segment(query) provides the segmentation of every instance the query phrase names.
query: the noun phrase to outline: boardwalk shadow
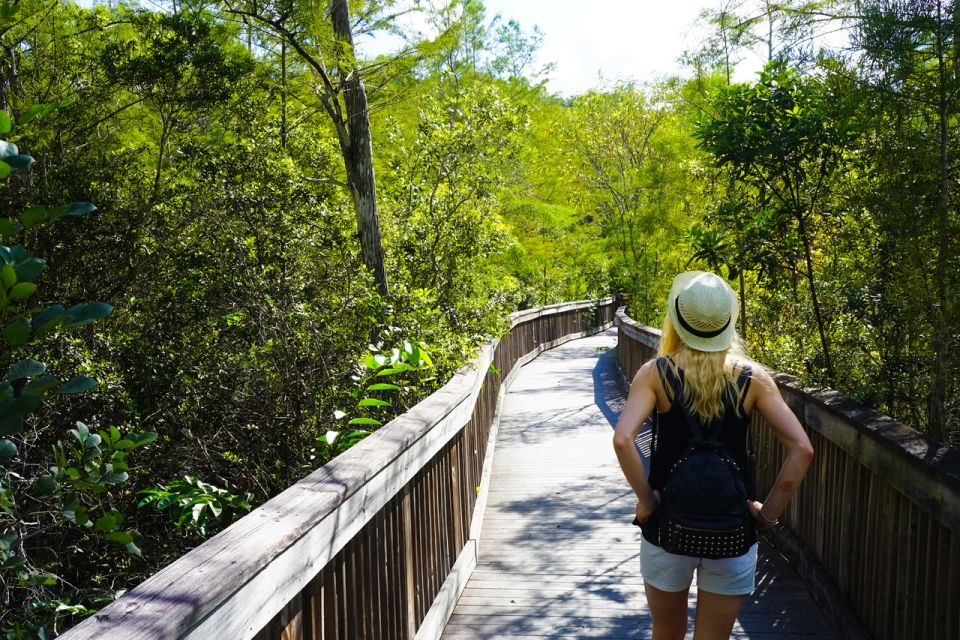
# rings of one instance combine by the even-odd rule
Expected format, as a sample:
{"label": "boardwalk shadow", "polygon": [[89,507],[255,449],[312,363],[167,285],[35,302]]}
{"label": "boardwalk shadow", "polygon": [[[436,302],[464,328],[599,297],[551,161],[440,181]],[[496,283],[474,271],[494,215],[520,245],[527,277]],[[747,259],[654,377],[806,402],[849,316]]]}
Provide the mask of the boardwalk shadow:
{"label": "boardwalk shadow", "polygon": [[594,392],[594,403],[613,428],[616,424],[625,402],[625,395],[622,383],[616,367],[616,349],[609,349],[601,353],[592,372]]}

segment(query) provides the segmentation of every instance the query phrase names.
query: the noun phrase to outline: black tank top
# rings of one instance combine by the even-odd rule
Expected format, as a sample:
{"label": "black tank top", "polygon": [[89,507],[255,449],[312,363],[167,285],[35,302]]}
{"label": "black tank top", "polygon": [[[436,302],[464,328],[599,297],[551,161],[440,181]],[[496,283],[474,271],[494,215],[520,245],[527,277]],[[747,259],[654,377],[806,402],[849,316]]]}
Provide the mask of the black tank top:
{"label": "black tank top", "polygon": [[[684,371],[677,367],[679,376],[674,373],[675,364],[667,357],[659,357],[656,363],[664,388],[672,399],[670,409],[665,412],[655,411],[653,418],[650,465],[648,481],[652,489],[661,490],[666,482],[671,468],[689,446],[689,440],[694,437],[680,407],[684,393],[683,385]],[[744,473],[750,499],[756,499],[753,474],[753,467],[749,452],[747,439],[750,419],[744,412],[743,405],[751,380],[751,367],[745,364],[736,381],[738,394],[724,399],[724,411],[720,418],[701,428],[705,437],[718,440]],[[656,511],[642,526],[644,537],[656,545],[659,522]]]}

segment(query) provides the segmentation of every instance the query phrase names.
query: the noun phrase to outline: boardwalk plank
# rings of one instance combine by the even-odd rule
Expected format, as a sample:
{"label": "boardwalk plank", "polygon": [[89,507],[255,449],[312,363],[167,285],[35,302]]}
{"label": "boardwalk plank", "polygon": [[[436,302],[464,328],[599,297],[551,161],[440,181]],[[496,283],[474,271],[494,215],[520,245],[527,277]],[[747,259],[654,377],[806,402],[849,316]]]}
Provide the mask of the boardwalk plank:
{"label": "boardwalk plank", "polygon": [[[608,332],[549,350],[522,368],[504,401],[476,567],[442,636],[443,640],[544,640],[548,638],[603,638],[611,640],[651,637],[650,622],[639,569],[640,531],[631,525],[634,499],[618,467],[611,443],[613,425],[625,399],[615,381],[612,353],[597,348],[614,346],[616,332]],[[824,621],[799,578],[773,550],[761,546],[756,592],[746,602],[731,637],[741,640],[834,640],[839,637]],[[689,596],[690,635],[696,599],[695,584]]]}

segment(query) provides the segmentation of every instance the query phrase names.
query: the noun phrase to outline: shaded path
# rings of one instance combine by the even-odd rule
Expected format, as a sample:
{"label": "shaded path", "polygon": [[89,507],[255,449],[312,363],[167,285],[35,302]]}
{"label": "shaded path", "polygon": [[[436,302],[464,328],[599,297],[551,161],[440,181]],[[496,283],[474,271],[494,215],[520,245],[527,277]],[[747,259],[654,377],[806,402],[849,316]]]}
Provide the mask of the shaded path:
{"label": "shaded path", "polygon": [[[612,450],[612,427],[625,401],[614,370],[615,329],[546,351],[524,367],[506,395],[495,450],[489,497],[479,547],[479,561],[444,633],[443,640],[465,640],[570,638],[650,638],[650,623],[639,570],[639,530],[631,525],[634,501]],[[757,589],[742,610],[733,637],[765,640],[834,639],[838,637],[822,618],[795,572],[768,547],[761,546]],[[691,612],[697,594],[691,589]]]}

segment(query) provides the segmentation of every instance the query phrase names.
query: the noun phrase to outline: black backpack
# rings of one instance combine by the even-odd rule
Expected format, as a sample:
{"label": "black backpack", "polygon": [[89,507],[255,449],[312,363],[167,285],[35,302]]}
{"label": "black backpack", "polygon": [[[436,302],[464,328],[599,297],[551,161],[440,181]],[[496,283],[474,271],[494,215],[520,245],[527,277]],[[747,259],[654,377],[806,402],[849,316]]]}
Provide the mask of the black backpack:
{"label": "black backpack", "polygon": [[755,538],[753,519],[747,505],[749,497],[746,469],[742,471],[717,438],[723,421],[709,439],[704,436],[699,419],[678,395],[675,400],[683,414],[694,437],[690,439],[688,447],[671,469],[661,492],[661,504],[659,508],[659,545],[669,553],[704,558],[725,558],[743,555],[749,550]]}

